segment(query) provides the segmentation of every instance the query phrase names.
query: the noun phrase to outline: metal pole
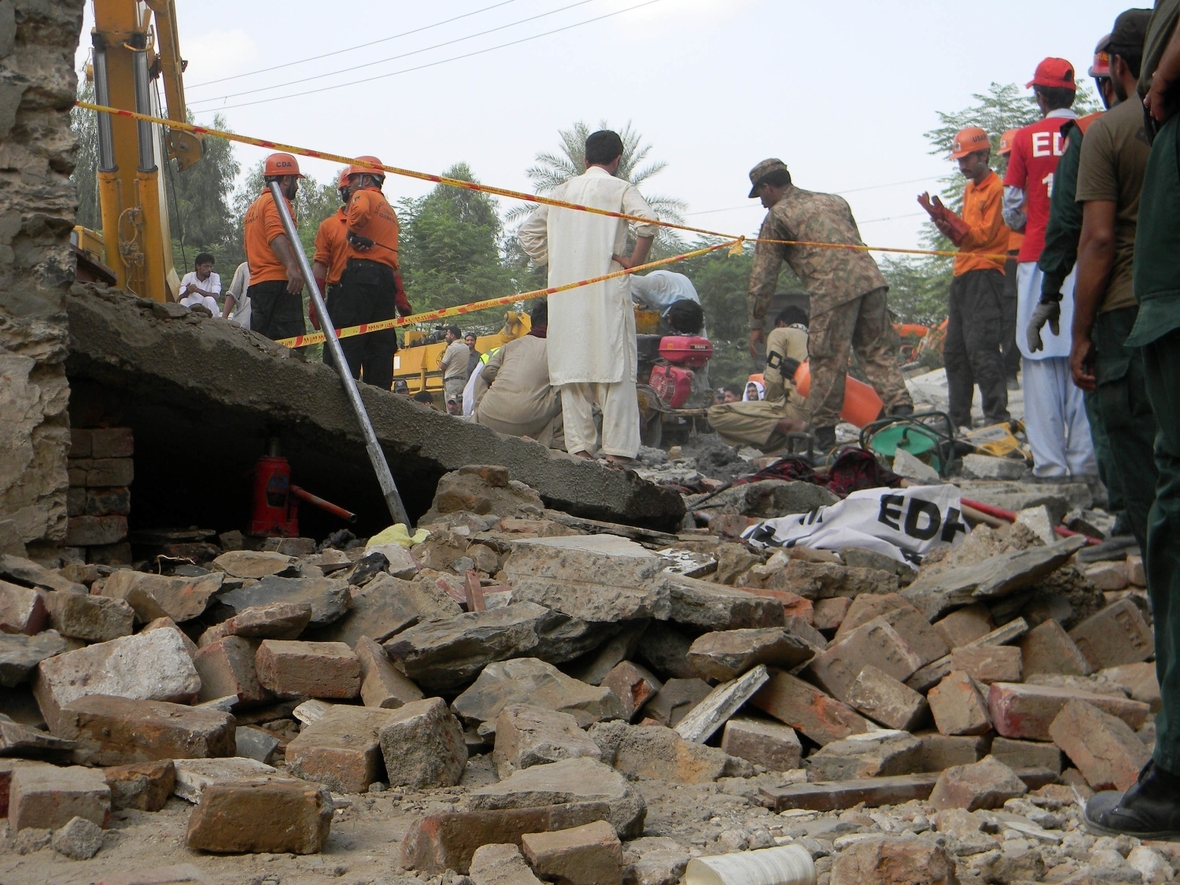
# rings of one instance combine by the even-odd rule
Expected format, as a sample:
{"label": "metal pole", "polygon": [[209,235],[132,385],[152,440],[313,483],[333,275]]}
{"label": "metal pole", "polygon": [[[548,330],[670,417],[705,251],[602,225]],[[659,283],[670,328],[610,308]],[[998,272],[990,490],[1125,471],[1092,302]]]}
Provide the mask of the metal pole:
{"label": "metal pole", "polygon": [[292,250],[297,259],[315,305],[327,346],[331,352],[350,403],[360,424],[368,453],[393,520],[413,528],[368,415],[361,400],[355,380],[352,376],[323,299],[300,241],[294,221],[277,181],[273,181],[268,185]]}

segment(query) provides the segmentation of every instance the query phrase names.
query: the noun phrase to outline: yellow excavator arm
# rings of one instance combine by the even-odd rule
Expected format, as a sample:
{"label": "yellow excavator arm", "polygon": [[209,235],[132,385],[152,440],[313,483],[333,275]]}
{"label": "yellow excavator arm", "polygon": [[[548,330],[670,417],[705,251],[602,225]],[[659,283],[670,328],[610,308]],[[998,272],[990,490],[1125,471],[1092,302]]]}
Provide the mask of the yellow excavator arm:
{"label": "yellow excavator arm", "polygon": [[[114,271],[119,286],[156,301],[176,301],[180,282],[173,264],[163,165],[174,158],[182,171],[201,159],[203,152],[202,136],[99,112],[97,121],[99,197],[106,264]],[[182,75],[186,63],[181,59],[174,0],[93,0],[94,15],[92,70],[97,103],[187,123]],[[168,107],[161,109],[153,81],[162,78]]]}

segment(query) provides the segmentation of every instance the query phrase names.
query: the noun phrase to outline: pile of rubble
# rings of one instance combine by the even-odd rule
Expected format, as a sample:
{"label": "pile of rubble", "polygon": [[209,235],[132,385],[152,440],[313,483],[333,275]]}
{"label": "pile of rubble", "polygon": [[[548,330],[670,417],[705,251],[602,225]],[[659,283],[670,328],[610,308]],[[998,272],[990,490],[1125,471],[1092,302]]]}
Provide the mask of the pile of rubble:
{"label": "pile of rubble", "polygon": [[[252,853],[275,865],[286,855],[339,855],[365,821],[392,822],[356,869],[325,861],[232,881],[295,882],[301,872],[390,885],[409,883],[675,885],[692,857],[799,843],[813,856],[820,883],[1161,882],[1172,879],[1180,854],[1127,839],[1095,839],[1080,826],[1079,803],[1097,790],[1127,788],[1149,756],[1159,698],[1140,562],[1135,558],[1083,572],[1075,561],[1081,538],[1045,542],[1026,526],[978,530],[916,570],[869,551],[753,550],[705,530],[668,534],[599,523],[545,510],[537,494],[496,467],[467,467],[443,477],[419,544],[359,544],[343,550],[292,538],[270,550],[228,550],[201,564],[161,559],[140,570],[74,564],[53,570],[11,555],[0,558],[0,683],[7,698],[0,721],[0,814],[8,817],[0,875],[38,858],[95,858],[107,883],[207,881],[214,855]],[[135,828],[180,814],[185,822],[176,866],[124,874]],[[817,494],[814,486],[777,482],[731,490],[763,510]]]}

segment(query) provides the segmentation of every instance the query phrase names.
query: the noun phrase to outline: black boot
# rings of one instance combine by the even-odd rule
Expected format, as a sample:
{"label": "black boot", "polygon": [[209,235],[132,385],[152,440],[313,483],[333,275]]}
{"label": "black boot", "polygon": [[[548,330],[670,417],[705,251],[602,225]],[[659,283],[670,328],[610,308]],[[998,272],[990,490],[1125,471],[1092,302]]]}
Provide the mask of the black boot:
{"label": "black boot", "polygon": [[827,427],[813,428],[813,432],[816,442],[816,454],[824,458],[836,445],[836,426]]}
{"label": "black boot", "polygon": [[1123,834],[1142,839],[1172,839],[1180,837],[1180,776],[1166,771],[1150,760],[1140,774],[1137,782],[1124,793],[1113,791],[1099,793],[1090,799],[1084,811],[1084,819],[1089,829],[1098,833],[1114,836]]}

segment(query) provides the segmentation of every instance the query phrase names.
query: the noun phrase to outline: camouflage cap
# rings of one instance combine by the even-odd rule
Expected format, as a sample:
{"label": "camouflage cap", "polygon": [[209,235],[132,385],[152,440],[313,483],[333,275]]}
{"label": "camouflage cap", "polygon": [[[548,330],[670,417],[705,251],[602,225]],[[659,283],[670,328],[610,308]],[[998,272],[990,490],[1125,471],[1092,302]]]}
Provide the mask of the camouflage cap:
{"label": "camouflage cap", "polygon": [[787,171],[787,166],[780,159],[774,158],[770,158],[760,162],[750,171],[749,176],[752,186],[752,188],[748,196],[753,199],[756,195],[755,192],[762,180],[771,173],[780,170]]}

